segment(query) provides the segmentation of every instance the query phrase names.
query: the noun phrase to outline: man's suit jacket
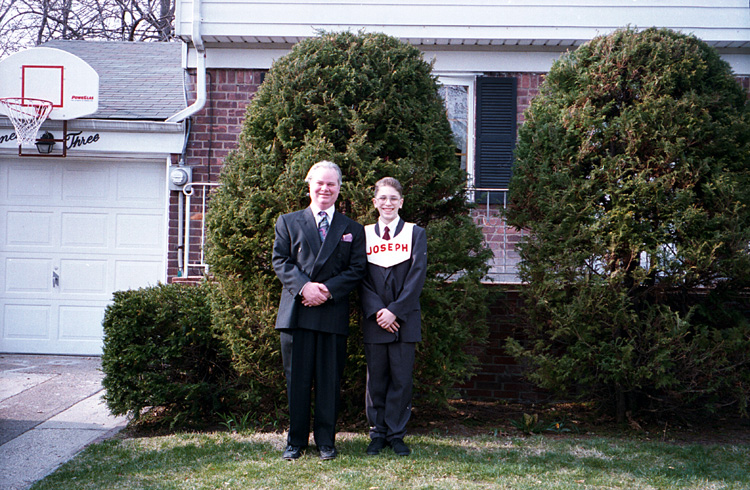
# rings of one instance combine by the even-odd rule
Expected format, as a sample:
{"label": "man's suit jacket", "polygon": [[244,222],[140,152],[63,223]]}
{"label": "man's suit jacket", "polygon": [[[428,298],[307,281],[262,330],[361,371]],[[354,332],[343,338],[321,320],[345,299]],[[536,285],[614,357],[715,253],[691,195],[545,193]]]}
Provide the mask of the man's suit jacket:
{"label": "man's suit jacket", "polygon": [[[366,272],[365,236],[363,226],[338,212],[334,212],[325,242],[321,243],[312,209],[308,208],[280,216],[276,223],[272,260],[275,271],[283,286],[276,324],[276,329],[294,329],[299,328],[346,335],[349,330],[349,293],[360,283]],[[311,281],[325,284],[332,297],[322,305],[311,307],[302,306],[300,292],[304,285]]]}
{"label": "man's suit jacket", "polygon": [[[367,262],[367,275],[361,285],[360,292],[364,318],[362,323],[364,343],[389,343],[398,340],[405,342],[421,342],[421,311],[419,299],[426,277],[427,255],[427,245],[425,229],[415,225],[412,237],[412,251],[410,259],[394,266],[386,268]],[[400,328],[397,334],[390,333],[379,326],[376,321],[376,314],[381,308],[386,308],[396,315]],[[397,236],[401,231],[405,223],[401,219],[393,236]],[[379,222],[375,226],[376,233],[380,236]]]}

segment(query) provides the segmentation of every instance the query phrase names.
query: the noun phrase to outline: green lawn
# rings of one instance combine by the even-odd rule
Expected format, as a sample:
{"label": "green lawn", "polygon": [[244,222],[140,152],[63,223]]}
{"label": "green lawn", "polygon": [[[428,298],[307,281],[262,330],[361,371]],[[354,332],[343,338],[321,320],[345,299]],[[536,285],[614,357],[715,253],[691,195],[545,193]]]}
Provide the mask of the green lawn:
{"label": "green lawn", "polygon": [[335,461],[321,462],[313,449],[297,461],[287,462],[280,458],[286,436],[279,433],[237,433],[215,432],[111,440],[92,446],[44,480],[33,486],[32,490],[139,489],[286,489],[290,488],[351,489],[577,489],[750,489],[750,445],[684,445],[636,440],[618,437],[562,436],[533,436],[528,438],[481,436],[462,438],[450,436],[417,436],[406,438],[414,451],[410,457],[398,457],[389,450],[375,457],[365,455],[368,438],[364,434],[340,433],[337,443],[340,455]]}

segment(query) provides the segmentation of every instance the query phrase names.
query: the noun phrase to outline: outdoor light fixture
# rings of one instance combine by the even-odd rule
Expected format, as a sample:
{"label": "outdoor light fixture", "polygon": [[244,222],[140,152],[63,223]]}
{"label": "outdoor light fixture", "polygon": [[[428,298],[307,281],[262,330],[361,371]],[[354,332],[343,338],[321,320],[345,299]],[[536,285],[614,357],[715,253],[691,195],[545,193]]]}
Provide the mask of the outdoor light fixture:
{"label": "outdoor light fixture", "polygon": [[47,131],[43,134],[41,138],[37,139],[36,144],[37,149],[40,154],[50,154],[55,146],[55,142],[54,135]]}

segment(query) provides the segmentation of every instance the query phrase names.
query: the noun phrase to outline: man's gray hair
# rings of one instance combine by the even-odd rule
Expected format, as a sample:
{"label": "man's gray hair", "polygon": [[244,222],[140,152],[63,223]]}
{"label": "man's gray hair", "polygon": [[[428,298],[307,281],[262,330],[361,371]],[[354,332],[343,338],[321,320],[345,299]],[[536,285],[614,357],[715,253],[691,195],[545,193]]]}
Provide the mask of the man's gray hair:
{"label": "man's gray hair", "polygon": [[305,179],[305,182],[310,183],[312,179],[311,174],[319,168],[323,168],[332,169],[336,171],[338,178],[338,183],[340,187],[342,184],[342,172],[340,168],[336,163],[327,160],[323,160],[314,164],[309,170]]}

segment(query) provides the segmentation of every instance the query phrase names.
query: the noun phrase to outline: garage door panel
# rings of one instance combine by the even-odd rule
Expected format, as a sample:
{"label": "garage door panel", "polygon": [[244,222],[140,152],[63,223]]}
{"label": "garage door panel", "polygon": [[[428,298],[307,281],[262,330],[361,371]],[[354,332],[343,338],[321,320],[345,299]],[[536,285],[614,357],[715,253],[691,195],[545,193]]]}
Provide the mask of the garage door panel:
{"label": "garage door panel", "polygon": [[53,227],[54,213],[50,212],[16,211],[9,211],[5,213],[6,217],[6,245],[10,246],[39,247],[46,247],[53,246]]}
{"label": "garage door panel", "polygon": [[59,340],[88,340],[101,342],[103,333],[101,327],[104,311],[102,307],[80,305],[82,306],[64,306],[60,308],[59,317]]}
{"label": "garage door panel", "polygon": [[61,246],[69,248],[96,248],[103,249],[107,247],[108,241],[108,223],[109,215],[105,213],[94,214],[89,213],[64,212],[61,217]]}
{"label": "garage door panel", "polygon": [[146,261],[140,261],[118,260],[115,265],[115,291],[133,289],[156,285],[159,281],[162,274],[162,262],[158,260]]}
{"label": "garage door panel", "polygon": [[53,260],[44,258],[28,258],[13,257],[5,259],[5,291],[11,293],[47,293],[51,291],[52,287],[52,282]]}
{"label": "garage door panel", "polygon": [[9,200],[15,202],[26,202],[33,198],[33,203],[38,204],[48,202],[53,198],[54,180],[54,166],[32,165],[31,164],[11,167],[8,172],[7,195]]}
{"label": "garage door panel", "polygon": [[110,168],[93,167],[89,167],[64,169],[62,181],[62,197],[63,203],[74,203],[80,201],[106,202],[110,196]]}
{"label": "garage door panel", "polygon": [[165,169],[152,166],[132,165],[127,166],[121,166],[116,169],[117,181],[116,199],[120,203],[126,204],[135,201],[155,204],[163,200],[164,188],[165,184],[163,174]]}
{"label": "garage door panel", "polygon": [[119,250],[124,249],[161,250],[163,241],[163,220],[162,216],[156,214],[152,215],[118,214],[116,218],[116,248]]}
{"label": "garage door panel", "polygon": [[60,263],[60,294],[79,294],[83,293],[94,294],[109,294],[107,277],[108,261],[105,259],[101,260],[79,259],[63,259]]}
{"label": "garage door panel", "polygon": [[3,324],[4,328],[3,335],[3,339],[22,340],[48,340],[50,337],[52,313],[50,305],[46,304],[5,304],[3,314]]}

